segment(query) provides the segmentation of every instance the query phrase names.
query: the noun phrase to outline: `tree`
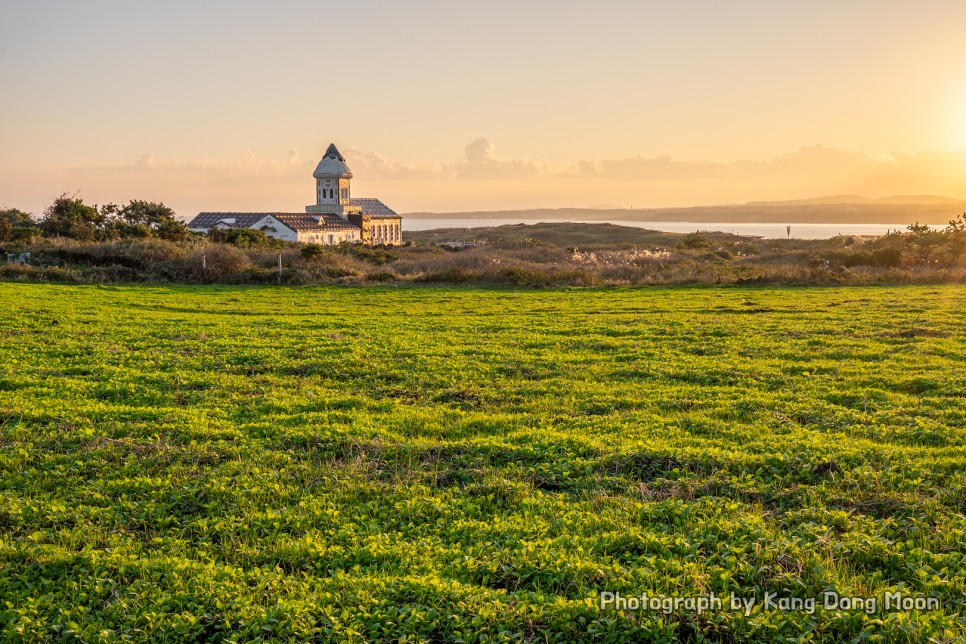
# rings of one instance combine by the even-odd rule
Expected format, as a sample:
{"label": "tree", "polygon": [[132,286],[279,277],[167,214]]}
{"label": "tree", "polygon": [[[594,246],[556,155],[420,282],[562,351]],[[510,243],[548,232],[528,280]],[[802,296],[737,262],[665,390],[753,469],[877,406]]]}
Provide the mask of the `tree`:
{"label": "tree", "polygon": [[11,241],[13,233],[13,228],[9,219],[4,216],[0,216],[0,242]]}
{"label": "tree", "polygon": [[185,224],[177,218],[173,210],[162,203],[156,203],[139,200],[132,200],[129,204],[117,210],[117,220],[116,227],[122,237],[157,237],[173,241],[180,241],[190,237],[190,232]]}
{"label": "tree", "polygon": [[943,233],[933,231],[928,225],[916,223],[908,225],[907,229],[911,238],[905,247],[914,249],[916,254],[915,259],[920,263],[934,263],[934,257],[938,248],[943,244],[944,240]]}
{"label": "tree", "polygon": [[174,218],[174,211],[162,203],[154,203],[141,200],[132,200],[129,204],[120,209],[118,214],[121,220],[130,225],[144,225],[152,228],[157,226],[164,222]]}
{"label": "tree", "polygon": [[30,214],[18,209],[0,210],[0,228],[6,229],[10,228],[5,238],[1,237],[0,238],[9,241],[20,243],[27,243],[39,234],[39,228],[37,223]]}
{"label": "tree", "polygon": [[64,237],[81,240],[93,240],[98,237],[98,233],[103,231],[106,217],[95,207],[84,204],[81,199],[69,196],[65,193],[57,198],[46,210],[43,218],[40,223],[41,230],[46,237]]}
{"label": "tree", "polygon": [[966,212],[951,221],[942,233],[949,238],[952,251],[957,257],[966,252]]}
{"label": "tree", "polygon": [[947,234],[954,237],[966,236],[966,211],[964,213],[950,221],[944,231]]}
{"label": "tree", "polygon": [[189,239],[192,235],[186,224],[182,220],[171,219],[171,220],[163,222],[157,226],[153,233],[159,238],[171,241],[183,241]]}

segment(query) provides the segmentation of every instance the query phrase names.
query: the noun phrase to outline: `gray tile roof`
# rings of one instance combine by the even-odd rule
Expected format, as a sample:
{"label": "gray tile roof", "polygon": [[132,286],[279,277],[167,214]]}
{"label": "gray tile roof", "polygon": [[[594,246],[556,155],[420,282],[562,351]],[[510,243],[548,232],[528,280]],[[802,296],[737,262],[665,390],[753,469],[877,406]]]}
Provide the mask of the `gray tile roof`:
{"label": "gray tile roof", "polygon": [[[207,230],[220,223],[227,227],[248,228],[266,216],[271,216],[294,231],[325,231],[358,230],[357,226],[335,214],[322,214],[267,212],[201,212],[188,223],[188,228],[198,230]],[[351,205],[362,207],[362,213],[376,219],[402,218],[377,198],[352,198]],[[315,221],[318,216],[323,217],[319,222]]]}
{"label": "gray tile roof", "polygon": [[402,218],[398,214],[379,200],[375,198],[351,198],[351,205],[361,206],[363,210],[363,214],[367,214],[374,218]]}
{"label": "gray tile roof", "polygon": [[[219,223],[229,227],[244,228],[250,227],[266,216],[271,216],[281,223],[296,231],[330,231],[359,230],[358,226],[347,221],[335,214],[320,214],[267,212],[257,213],[217,212],[203,212],[198,215],[187,224],[190,229],[209,229]],[[322,217],[318,222],[315,217]]]}
{"label": "gray tile roof", "polygon": [[209,229],[219,222],[223,222],[230,227],[247,227],[253,224],[266,215],[275,213],[256,213],[234,212],[201,212],[187,224],[190,229]]}
{"label": "gray tile roof", "polygon": [[[277,213],[274,218],[296,231],[324,231],[359,230],[359,227],[335,214]],[[317,216],[320,220],[316,221]]]}

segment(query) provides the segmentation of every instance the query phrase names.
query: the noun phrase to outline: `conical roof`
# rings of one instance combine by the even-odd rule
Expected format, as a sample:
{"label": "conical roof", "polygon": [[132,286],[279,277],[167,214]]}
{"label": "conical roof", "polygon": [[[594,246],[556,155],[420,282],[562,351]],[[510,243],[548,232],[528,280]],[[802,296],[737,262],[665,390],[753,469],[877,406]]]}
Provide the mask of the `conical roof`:
{"label": "conical roof", "polygon": [[332,142],[328,147],[313,174],[314,178],[351,178],[352,174],[347,165],[344,158]]}

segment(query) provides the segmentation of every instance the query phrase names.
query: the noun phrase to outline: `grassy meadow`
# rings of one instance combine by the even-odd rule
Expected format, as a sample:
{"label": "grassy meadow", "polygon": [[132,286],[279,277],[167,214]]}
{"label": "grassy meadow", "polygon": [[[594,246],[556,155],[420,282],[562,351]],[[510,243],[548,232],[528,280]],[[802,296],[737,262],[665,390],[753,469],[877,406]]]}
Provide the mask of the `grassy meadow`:
{"label": "grassy meadow", "polygon": [[[533,290],[403,286],[343,287],[117,286],[0,283],[0,640],[163,641],[575,641],[955,641],[966,637],[966,342],[966,286],[803,287],[664,287]],[[675,597],[716,594],[725,608],[700,612],[600,608],[600,592]],[[765,606],[765,597],[806,599],[826,592],[879,599],[878,609],[779,610]],[[893,593],[939,599],[939,610],[886,610],[883,596]],[[729,609],[728,594],[757,598],[750,611]]]}

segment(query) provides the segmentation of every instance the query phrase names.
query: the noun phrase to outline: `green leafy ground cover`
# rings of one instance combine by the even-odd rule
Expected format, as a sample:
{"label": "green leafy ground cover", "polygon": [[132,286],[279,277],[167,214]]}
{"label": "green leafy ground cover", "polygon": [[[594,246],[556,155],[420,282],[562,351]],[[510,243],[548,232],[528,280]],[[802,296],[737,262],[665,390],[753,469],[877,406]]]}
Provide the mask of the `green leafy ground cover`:
{"label": "green leafy ground cover", "polygon": [[[449,641],[695,640],[952,641],[965,636],[966,448],[966,288],[958,286],[811,289],[675,288],[523,291],[443,288],[116,287],[0,284],[0,639],[110,641],[399,639]],[[754,595],[753,611],[619,611],[598,606],[601,590],[631,596]],[[817,598],[828,589],[846,596],[879,596],[879,611],[764,609],[765,596]],[[884,592],[939,598],[940,610],[882,610]]]}

